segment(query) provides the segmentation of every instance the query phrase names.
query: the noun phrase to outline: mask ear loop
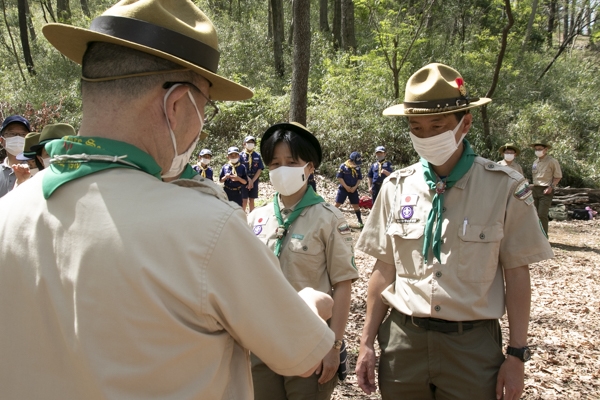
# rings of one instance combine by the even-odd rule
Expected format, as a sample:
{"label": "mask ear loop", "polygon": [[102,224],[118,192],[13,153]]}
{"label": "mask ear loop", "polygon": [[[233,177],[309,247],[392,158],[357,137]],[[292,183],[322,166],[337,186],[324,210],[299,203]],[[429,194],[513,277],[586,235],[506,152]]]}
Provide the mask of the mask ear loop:
{"label": "mask ear loop", "polygon": [[181,86],[181,84],[177,83],[179,84],[174,84],[167,92],[164,97],[163,102],[163,109],[167,123],[168,127],[172,140],[174,150],[175,158],[178,154],[177,149],[177,146],[175,136],[170,124],[169,118],[167,114],[166,107],[167,100],[169,95],[173,92],[173,90],[179,86]]}

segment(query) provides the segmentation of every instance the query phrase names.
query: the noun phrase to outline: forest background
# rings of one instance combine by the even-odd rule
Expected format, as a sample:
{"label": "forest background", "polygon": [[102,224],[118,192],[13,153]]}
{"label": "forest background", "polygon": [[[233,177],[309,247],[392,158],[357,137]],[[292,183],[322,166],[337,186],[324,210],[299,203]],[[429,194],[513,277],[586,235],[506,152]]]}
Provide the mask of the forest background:
{"label": "forest background", "polygon": [[[479,155],[495,160],[500,159],[497,149],[508,141],[523,149],[518,160],[530,177],[534,155],[529,143],[547,139],[553,146],[551,154],[561,162],[564,176],[560,186],[598,187],[600,183],[600,57],[599,0],[195,0],[217,27],[221,51],[220,74],[254,89],[254,98],[243,102],[220,102],[220,114],[206,128],[209,137],[197,146],[212,148],[216,167],[225,162],[227,146],[240,145],[244,135],[259,136],[270,124],[291,120],[302,122],[319,138],[324,149],[324,162],[318,173],[333,179],[338,166],[353,151],[362,151],[364,159],[371,160],[376,145],[386,145],[389,159],[399,168],[418,160],[409,140],[406,119],[382,117],[382,110],[403,100],[405,80],[418,69],[432,61],[448,64],[461,72],[471,96],[494,98],[489,106],[474,110],[475,122],[468,138]],[[92,20],[115,2],[102,0],[0,0],[2,14],[0,24],[0,118],[19,112],[29,118],[38,132],[47,123],[68,122],[77,129],[81,120],[80,67],[64,57],[44,39],[40,28],[47,22],[62,22],[87,28]]]}

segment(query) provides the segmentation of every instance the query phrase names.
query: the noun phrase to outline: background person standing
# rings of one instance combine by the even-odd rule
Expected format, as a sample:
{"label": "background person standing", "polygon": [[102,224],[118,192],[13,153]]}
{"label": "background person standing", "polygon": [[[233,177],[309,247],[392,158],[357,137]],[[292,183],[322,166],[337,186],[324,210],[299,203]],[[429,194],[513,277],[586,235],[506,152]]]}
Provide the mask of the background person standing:
{"label": "background person standing", "polygon": [[510,167],[524,176],[523,170],[521,166],[514,159],[520,154],[520,150],[512,143],[507,143],[499,148],[499,153],[503,155],[503,160],[498,161],[498,164]]}
{"label": "background person standing", "polygon": [[552,146],[545,141],[535,142],[530,145],[535,151],[536,159],[533,164],[532,169],[533,191],[534,204],[537,210],[538,216],[544,230],[548,235],[548,224],[549,220],[548,215],[555,189],[562,177],[562,173],[560,165],[556,159],[548,155],[548,151]]}
{"label": "background person standing", "polygon": [[0,166],[0,197],[4,196],[15,187],[16,177],[11,165],[19,164],[21,162],[15,157],[22,152],[25,144],[25,137],[31,130],[29,121],[20,115],[13,115],[8,117],[4,120],[0,129],[0,146],[5,149],[8,154]]}

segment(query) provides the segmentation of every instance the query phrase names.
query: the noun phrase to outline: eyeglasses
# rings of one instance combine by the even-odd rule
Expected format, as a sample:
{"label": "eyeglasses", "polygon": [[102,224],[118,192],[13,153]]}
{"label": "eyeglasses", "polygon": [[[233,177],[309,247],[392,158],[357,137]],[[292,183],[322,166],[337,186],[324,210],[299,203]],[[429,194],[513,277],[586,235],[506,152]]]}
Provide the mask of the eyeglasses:
{"label": "eyeglasses", "polygon": [[30,132],[24,131],[6,131],[2,136],[6,138],[17,137],[24,137]]}
{"label": "eyeglasses", "polygon": [[197,86],[190,82],[186,82],[180,81],[182,82],[166,82],[162,85],[164,89],[168,89],[177,84],[187,85],[197,90],[207,101],[204,110],[204,124],[209,124],[219,112],[219,109],[215,102],[209,99]]}

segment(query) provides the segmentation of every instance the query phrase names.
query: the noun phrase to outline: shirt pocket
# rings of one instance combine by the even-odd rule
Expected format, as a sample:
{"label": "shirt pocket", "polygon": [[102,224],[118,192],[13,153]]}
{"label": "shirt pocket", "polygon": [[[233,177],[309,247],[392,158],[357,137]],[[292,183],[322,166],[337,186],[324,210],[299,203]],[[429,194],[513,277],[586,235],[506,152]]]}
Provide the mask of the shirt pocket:
{"label": "shirt pocket", "polygon": [[500,244],[504,234],[502,225],[498,223],[493,225],[466,225],[463,233],[463,227],[459,227],[460,249],[458,272],[458,276],[462,281],[469,282],[489,282],[493,280],[496,274],[499,263],[499,256]]}
{"label": "shirt pocket", "polygon": [[386,235],[391,236],[393,242],[394,258],[397,275],[404,277],[409,277],[416,278],[424,276],[426,268],[422,254],[423,238],[425,226],[419,223],[393,223],[386,229]]}
{"label": "shirt pocket", "polygon": [[310,236],[303,239],[299,239],[292,237],[287,246],[288,254],[287,261],[284,272],[291,282],[307,282],[313,285],[317,284],[320,276],[325,269],[326,262],[325,247],[321,241],[317,240],[311,240]]}

